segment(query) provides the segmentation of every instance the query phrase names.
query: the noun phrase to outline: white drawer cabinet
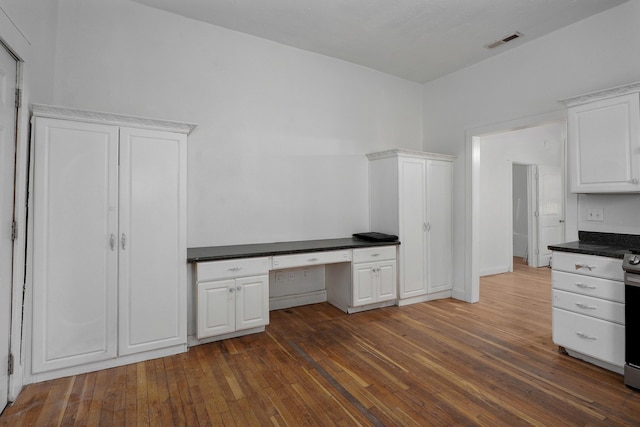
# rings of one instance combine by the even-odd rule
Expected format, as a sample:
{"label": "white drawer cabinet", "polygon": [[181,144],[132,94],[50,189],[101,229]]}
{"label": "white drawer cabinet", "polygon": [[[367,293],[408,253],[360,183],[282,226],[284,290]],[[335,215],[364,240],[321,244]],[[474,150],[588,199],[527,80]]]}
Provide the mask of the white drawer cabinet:
{"label": "white drawer cabinet", "polygon": [[556,289],[604,299],[624,303],[624,283],[620,281],[591,277],[579,274],[575,274],[558,271],[554,269],[553,274],[553,288]]}
{"label": "white drawer cabinet", "polygon": [[196,334],[198,339],[224,335],[250,329],[263,327],[269,323],[268,281],[269,257],[259,258],[241,259],[225,261],[217,261],[198,263],[196,268],[197,306]]}
{"label": "white drawer cabinet", "polygon": [[552,312],[554,341],[565,348],[608,363],[621,368],[624,364],[624,352],[625,330],[623,325],[618,324],[556,308]]}
{"label": "white drawer cabinet", "polygon": [[621,259],[554,251],[553,256],[552,285],[553,289],[553,342],[565,348],[571,355],[588,361],[608,369],[621,373],[623,368],[625,343],[624,332],[624,289],[622,263]]}
{"label": "white drawer cabinet", "polygon": [[340,250],[338,251],[312,252],[299,254],[274,256],[272,261],[273,269],[284,269],[308,266],[347,262],[351,261],[351,250]]}

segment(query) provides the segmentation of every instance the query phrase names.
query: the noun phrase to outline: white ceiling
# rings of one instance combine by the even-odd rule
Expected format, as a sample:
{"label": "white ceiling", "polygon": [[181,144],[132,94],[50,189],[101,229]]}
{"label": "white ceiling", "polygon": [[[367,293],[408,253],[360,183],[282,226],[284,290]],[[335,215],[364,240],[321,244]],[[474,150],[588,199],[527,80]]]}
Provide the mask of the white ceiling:
{"label": "white ceiling", "polygon": [[[132,0],[140,3],[197,20],[278,42],[287,45],[337,58],[420,83],[426,82],[466,67],[558,29],[623,3],[629,0]],[[524,37],[491,50],[483,47],[516,31],[522,33]]]}

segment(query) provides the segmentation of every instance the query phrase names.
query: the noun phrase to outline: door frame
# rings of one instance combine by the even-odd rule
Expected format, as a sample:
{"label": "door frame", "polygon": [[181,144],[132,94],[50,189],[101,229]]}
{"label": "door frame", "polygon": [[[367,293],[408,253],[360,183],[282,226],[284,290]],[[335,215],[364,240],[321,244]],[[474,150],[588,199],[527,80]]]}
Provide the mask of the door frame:
{"label": "door frame", "polygon": [[[511,236],[513,233],[513,166],[518,165],[526,168],[527,182],[527,209],[526,213],[527,217],[527,231],[528,235],[527,250],[527,264],[533,267],[537,267],[537,258],[534,257],[536,248],[538,250],[538,224],[535,218],[535,213],[537,209],[537,182],[535,178],[537,171],[537,165],[508,160],[509,165],[508,194],[510,213],[508,230]],[[509,257],[508,262],[509,268],[509,272],[513,272],[513,244],[510,244],[508,253]]]}
{"label": "door frame", "polygon": [[[457,294],[466,302],[478,302],[480,297],[479,286],[479,237],[480,231],[479,216],[480,172],[480,149],[481,137],[501,132],[518,130],[553,123],[562,122],[566,123],[567,117],[567,110],[563,110],[544,114],[466,130],[465,161],[465,228],[464,249],[458,253],[464,253],[465,265],[464,291],[462,295]],[[577,195],[566,192],[565,202],[565,240],[577,240]],[[564,173],[566,177],[566,154],[562,163],[565,167]]]}
{"label": "door frame", "polygon": [[14,401],[23,387],[24,375],[24,345],[23,334],[24,330],[23,313],[24,290],[28,273],[26,268],[27,214],[29,159],[29,110],[28,89],[25,64],[30,63],[33,52],[31,45],[24,35],[4,10],[0,6],[0,40],[17,60],[17,88],[21,90],[22,95],[21,103],[17,111],[16,128],[16,157],[14,217],[17,223],[17,238],[14,242],[13,259],[12,304],[10,342],[10,352],[14,358],[14,369],[13,374],[9,376],[9,402]]}

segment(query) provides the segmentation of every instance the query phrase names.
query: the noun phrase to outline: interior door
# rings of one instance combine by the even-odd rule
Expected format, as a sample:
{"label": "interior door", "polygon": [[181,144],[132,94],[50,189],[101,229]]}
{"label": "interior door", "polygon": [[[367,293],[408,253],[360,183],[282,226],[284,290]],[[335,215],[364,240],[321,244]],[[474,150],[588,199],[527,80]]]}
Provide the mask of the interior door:
{"label": "interior door", "polygon": [[17,60],[0,44],[0,207],[0,351],[0,413],[8,402],[8,393],[9,377],[7,368],[10,350],[10,340],[11,318],[13,245],[12,232],[12,226],[14,211],[16,123],[15,93],[17,78]]}
{"label": "interior door", "polygon": [[538,214],[537,218],[538,224],[538,251],[537,249],[538,260],[537,267],[547,266],[550,264],[551,252],[547,246],[564,242],[564,218],[563,203],[564,195],[562,179],[562,173],[560,167],[544,166],[538,166],[537,180],[538,198]]}

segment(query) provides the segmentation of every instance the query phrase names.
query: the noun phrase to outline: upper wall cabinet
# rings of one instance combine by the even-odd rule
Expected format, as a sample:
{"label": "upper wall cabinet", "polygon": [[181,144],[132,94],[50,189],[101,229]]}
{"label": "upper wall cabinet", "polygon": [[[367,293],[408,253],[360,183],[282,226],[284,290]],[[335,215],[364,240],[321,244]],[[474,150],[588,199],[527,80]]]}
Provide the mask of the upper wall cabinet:
{"label": "upper wall cabinet", "polygon": [[570,191],[574,193],[611,193],[640,192],[640,82],[581,96],[561,101],[568,107],[568,159]]}

